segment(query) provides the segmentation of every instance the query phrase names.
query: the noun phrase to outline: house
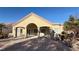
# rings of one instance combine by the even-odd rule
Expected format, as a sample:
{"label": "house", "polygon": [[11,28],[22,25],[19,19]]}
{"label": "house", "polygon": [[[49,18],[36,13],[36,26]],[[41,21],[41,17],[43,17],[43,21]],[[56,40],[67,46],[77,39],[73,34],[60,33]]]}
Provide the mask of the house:
{"label": "house", "polygon": [[0,38],[3,38],[8,37],[9,33],[13,32],[12,31],[12,24],[1,24],[2,27],[0,29]]}
{"label": "house", "polygon": [[[13,36],[16,37],[23,37],[34,36],[44,33],[44,34],[48,34],[50,29],[55,30],[56,31],[57,29],[59,34],[60,31],[60,34],[63,30],[63,27],[60,25],[59,25],[55,24],[57,25],[53,24],[45,19],[36,14],[31,12],[30,14],[24,17],[19,21],[14,24],[13,25],[13,30],[12,28]],[[62,29],[61,30],[61,28],[62,28]],[[58,30],[58,29],[59,29],[60,30]]]}

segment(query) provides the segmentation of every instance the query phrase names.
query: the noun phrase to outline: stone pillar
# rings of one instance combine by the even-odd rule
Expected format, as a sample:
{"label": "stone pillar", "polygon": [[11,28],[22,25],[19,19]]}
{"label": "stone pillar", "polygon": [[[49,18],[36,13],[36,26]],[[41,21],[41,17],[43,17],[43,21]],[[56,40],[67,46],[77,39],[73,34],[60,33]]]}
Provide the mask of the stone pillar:
{"label": "stone pillar", "polygon": [[17,28],[17,36],[20,37],[20,28]]}
{"label": "stone pillar", "polygon": [[16,29],[18,28],[14,27],[13,26],[12,33],[13,37],[16,37]]}
{"label": "stone pillar", "polygon": [[38,27],[38,37],[40,37],[40,27]]}

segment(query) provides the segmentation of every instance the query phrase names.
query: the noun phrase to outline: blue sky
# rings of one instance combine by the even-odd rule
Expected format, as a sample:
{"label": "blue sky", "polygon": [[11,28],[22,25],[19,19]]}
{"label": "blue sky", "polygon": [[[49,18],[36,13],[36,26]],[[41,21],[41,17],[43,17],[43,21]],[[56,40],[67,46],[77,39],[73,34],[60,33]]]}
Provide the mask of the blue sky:
{"label": "blue sky", "polygon": [[31,12],[33,12],[39,15],[40,16],[41,16],[49,21],[53,23],[53,22],[58,23],[59,23],[63,24],[65,20],[66,21],[67,21],[70,15],[74,15],[77,16],[75,15],[79,16],[79,8],[77,7],[0,7],[0,23],[14,23],[19,20],[23,17]]}

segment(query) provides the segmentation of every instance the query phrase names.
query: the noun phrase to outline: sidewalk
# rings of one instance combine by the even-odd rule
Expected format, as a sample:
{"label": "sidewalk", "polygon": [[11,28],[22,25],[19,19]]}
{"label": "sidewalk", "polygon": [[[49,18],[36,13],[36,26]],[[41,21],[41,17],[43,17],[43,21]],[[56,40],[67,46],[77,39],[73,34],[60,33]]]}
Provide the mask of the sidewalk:
{"label": "sidewalk", "polygon": [[36,36],[32,37],[23,39],[16,39],[18,40],[14,39],[12,41],[12,39],[7,41],[5,44],[0,47],[0,50],[3,50],[4,49],[17,43],[23,42],[27,40],[38,38],[38,36]]}

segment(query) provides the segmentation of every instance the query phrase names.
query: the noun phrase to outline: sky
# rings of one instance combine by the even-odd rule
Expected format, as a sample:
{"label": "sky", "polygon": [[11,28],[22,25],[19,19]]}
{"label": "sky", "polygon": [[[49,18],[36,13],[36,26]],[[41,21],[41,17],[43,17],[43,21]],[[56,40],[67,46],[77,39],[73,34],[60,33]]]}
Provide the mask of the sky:
{"label": "sky", "polygon": [[77,7],[0,7],[0,23],[14,23],[18,21],[25,16],[32,12],[33,12],[42,17],[53,23],[58,23],[62,24],[66,21],[67,21],[70,15],[74,15],[78,17],[79,15],[79,8]]}

